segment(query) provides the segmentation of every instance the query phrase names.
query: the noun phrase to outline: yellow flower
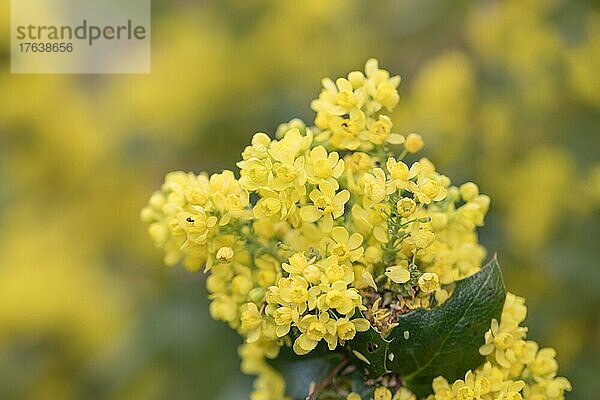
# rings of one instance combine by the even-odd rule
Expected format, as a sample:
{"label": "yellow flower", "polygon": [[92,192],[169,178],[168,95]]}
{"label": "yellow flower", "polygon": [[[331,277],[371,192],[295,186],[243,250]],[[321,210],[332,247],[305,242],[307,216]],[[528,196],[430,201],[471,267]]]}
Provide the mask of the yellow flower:
{"label": "yellow flower", "polygon": [[420,177],[416,183],[411,181],[408,188],[412,193],[414,193],[417,199],[420,203],[427,204],[431,203],[433,201],[438,201],[442,200],[446,197],[447,193],[447,189],[441,185],[437,180],[425,177]]}
{"label": "yellow flower", "polygon": [[241,186],[248,191],[254,191],[260,188],[267,187],[273,176],[272,169],[272,161],[269,159],[261,159],[256,157],[252,157],[246,160],[242,161],[237,164],[240,169],[241,177],[239,181]]}
{"label": "yellow flower", "polygon": [[194,212],[181,212],[178,216],[178,226],[187,234],[188,240],[200,244],[206,243],[209,234],[209,230],[217,224],[217,218],[214,216],[209,216],[202,206],[193,206]]}
{"label": "yellow flower", "polygon": [[421,136],[417,134],[411,133],[406,138],[404,142],[404,146],[407,152],[412,154],[417,152],[421,150],[424,146],[424,142]]}
{"label": "yellow flower", "polygon": [[417,208],[416,204],[414,200],[410,198],[404,197],[399,200],[396,205],[397,209],[397,212],[403,217],[408,217],[415,213]]}
{"label": "yellow flower", "polygon": [[439,212],[435,212],[431,214],[430,213],[431,222],[430,220],[432,230],[436,232],[439,232],[445,229],[448,225],[448,214]]}
{"label": "yellow flower", "polygon": [[270,221],[275,222],[282,220],[289,215],[291,207],[295,201],[283,192],[278,193],[272,190],[263,188],[258,191],[261,197],[257,202],[253,209],[254,217],[259,219],[264,218],[268,218]]}
{"label": "yellow flower", "polygon": [[549,379],[553,378],[556,374],[558,370],[558,364],[555,359],[556,355],[556,351],[552,348],[546,348],[539,350],[534,360],[528,366],[529,370],[534,377],[538,378]]}
{"label": "yellow flower", "polygon": [[233,295],[238,295],[242,297],[247,296],[252,289],[254,285],[254,283],[251,277],[244,275],[237,275],[232,279],[231,284],[231,291]]}
{"label": "yellow flower", "polygon": [[335,320],[329,318],[328,313],[324,312],[318,317],[315,315],[307,315],[301,318],[297,325],[302,333],[295,341],[293,345],[294,352],[299,355],[303,355],[308,353],[313,350],[322,339],[328,339],[328,344],[331,342],[337,344],[337,338],[335,338],[331,332],[335,332],[336,326]]}
{"label": "yellow flower", "polygon": [[337,335],[340,341],[344,341],[351,340],[355,337],[357,330],[355,323],[350,321],[348,317],[338,319],[336,322],[337,328]]}
{"label": "yellow flower", "polygon": [[396,161],[396,159],[392,157],[389,157],[386,163],[386,167],[391,176],[390,183],[391,188],[387,191],[392,193],[398,190],[404,190],[408,188],[408,184],[409,180],[413,179],[418,173],[419,164],[417,163],[413,164],[410,169],[404,162],[400,161]]}
{"label": "yellow flower", "polygon": [[345,228],[341,226],[336,226],[331,231],[331,238],[333,241],[326,240],[326,246],[328,249],[330,255],[335,255],[340,262],[350,262],[357,261],[362,255],[365,249],[361,246],[363,242],[363,236],[358,233],[349,234]]}
{"label": "yellow flower", "polygon": [[350,111],[348,118],[336,116],[332,117],[329,124],[332,134],[330,141],[335,148],[350,150],[357,150],[361,144],[360,135],[366,128],[366,117],[364,113],[356,108]]}
{"label": "yellow flower", "polygon": [[346,284],[350,284],[354,280],[354,276],[353,269],[349,266],[343,263],[340,265],[338,257],[335,255],[331,255],[326,259],[320,262],[324,271],[324,275],[321,280],[322,282],[327,284],[338,281],[341,281]]}
{"label": "yellow flower", "polygon": [[267,134],[263,133],[256,133],[253,137],[251,141],[251,145],[246,147],[242,153],[243,160],[247,160],[254,157],[254,158],[263,159],[268,157],[268,147],[271,142],[271,138]]}
{"label": "yellow flower", "polygon": [[255,303],[248,303],[242,307],[241,318],[241,328],[242,333],[246,334],[248,343],[252,343],[257,341],[260,337],[261,331],[261,326],[263,321],[262,316],[257,307]]}
{"label": "yellow flower", "polygon": [[334,309],[344,315],[349,315],[353,313],[356,307],[361,307],[362,298],[355,288],[347,288],[347,284],[342,281],[335,281],[325,293],[319,297],[317,305],[320,310]]}
{"label": "yellow flower", "polygon": [[386,190],[386,179],[384,171],[380,168],[376,168],[373,170],[373,174],[365,173],[359,181],[359,185],[366,199],[373,203],[379,203],[383,201],[387,193]]}
{"label": "yellow flower", "polygon": [[551,379],[542,380],[530,386],[525,388],[526,399],[539,400],[563,400],[565,391],[571,391],[572,389],[570,382],[565,377],[559,377]]}
{"label": "yellow flower", "polygon": [[344,170],[344,161],[340,159],[337,152],[332,152],[328,154],[326,150],[323,146],[317,146],[310,151],[308,161],[307,169],[309,174],[308,178],[308,182],[318,185],[323,182],[327,182],[333,185],[336,190],[339,186],[337,179],[340,177]]}
{"label": "yellow flower", "polygon": [[452,390],[447,380],[443,376],[439,376],[434,378],[432,383],[432,387],[434,392],[434,396],[435,400],[454,400],[453,397]]}
{"label": "yellow flower", "polygon": [[457,400],[475,400],[475,393],[473,389],[462,382],[458,383],[453,385],[453,391],[455,395]]}
{"label": "yellow flower", "polygon": [[232,323],[238,318],[239,308],[239,303],[226,296],[220,296],[215,298],[214,298],[209,307],[209,311],[212,318],[216,320],[225,322]]}
{"label": "yellow flower", "polygon": [[435,240],[435,234],[429,230],[422,228],[418,228],[418,224],[413,224],[414,228],[410,231],[410,237],[416,248],[420,249],[424,249],[430,246]]}
{"label": "yellow flower", "polygon": [[388,388],[384,387],[377,387],[374,392],[374,396],[373,399],[376,400],[392,400],[392,394]]}
{"label": "yellow flower", "polygon": [[268,197],[264,197],[259,200],[254,208],[254,216],[257,218],[265,218],[263,217],[278,219],[282,219],[285,209],[280,199],[276,196],[270,196]]}
{"label": "yellow flower", "polygon": [[168,239],[170,234],[168,226],[165,223],[151,223],[148,228],[148,232],[151,238],[156,245],[160,247],[164,246]]}
{"label": "yellow flower", "polygon": [[499,400],[522,400],[523,398],[521,392],[526,384],[522,381],[516,381],[511,383],[505,384],[503,388],[497,398]]}
{"label": "yellow flower", "polygon": [[354,88],[351,82],[347,79],[341,78],[336,79],[336,85],[339,91],[336,96],[337,104],[348,111],[354,108],[361,108],[364,102],[364,95],[363,91],[359,90],[354,91]]}
{"label": "yellow flower", "polygon": [[280,262],[276,258],[268,254],[264,254],[254,260],[255,265],[258,267],[258,270],[254,271],[254,275],[258,285],[263,286],[261,287],[266,288],[275,283],[279,277],[281,277],[280,267]]}
{"label": "yellow flower", "polygon": [[309,149],[312,143],[313,139],[312,133],[308,130],[306,131],[306,135],[303,135],[298,128],[292,128],[286,132],[281,140],[271,142],[269,149],[269,155],[276,161],[286,164],[293,164],[295,159]]}
{"label": "yellow flower", "polygon": [[273,317],[274,321],[277,326],[276,331],[277,337],[282,337],[288,334],[290,330],[292,323],[298,322],[299,316],[298,311],[292,308],[283,306],[285,307],[280,307],[274,312]]}
{"label": "yellow flower", "polygon": [[491,322],[491,329],[485,333],[485,344],[480,347],[479,352],[483,355],[492,357],[502,367],[508,369],[518,360],[519,353],[526,349],[525,343],[522,339],[528,329],[519,327],[515,324],[505,321],[499,324],[494,318]]}
{"label": "yellow flower", "polygon": [[477,377],[472,371],[468,371],[465,375],[465,380],[458,379],[452,386],[452,395],[458,400],[472,400],[479,399],[486,395],[490,392],[490,384],[486,377]]}
{"label": "yellow flower", "polygon": [[367,153],[361,152],[353,152],[352,154],[345,157],[345,163],[346,169],[356,174],[364,173],[371,169],[373,165],[373,160]]}
{"label": "yellow flower", "polygon": [[294,160],[293,164],[279,163],[275,163],[273,170],[275,174],[269,185],[270,188],[276,191],[281,191],[292,188],[302,195],[304,195],[306,191],[305,184],[307,180],[307,176],[305,166],[305,157],[299,157]]}
{"label": "yellow flower", "polygon": [[281,278],[278,283],[279,289],[279,293],[284,303],[296,305],[305,308],[306,304],[305,304],[308,299],[308,284],[304,278],[297,276],[292,276],[288,278]]}
{"label": "yellow flower", "polygon": [[326,113],[336,115],[342,115],[355,108],[360,108],[364,101],[364,93],[360,90],[354,91],[354,87],[349,80],[342,78],[338,78],[335,83],[330,78],[326,78],[321,81],[324,89],[319,96],[319,99],[312,102],[311,107],[319,113]]}
{"label": "yellow flower", "polygon": [[[350,321],[354,326],[355,331],[358,332],[364,332],[370,329],[370,323],[367,319],[363,318],[355,318]],[[339,329],[341,323],[339,322],[344,320],[344,318],[342,318],[338,320],[338,335],[341,339],[343,337],[342,336]],[[347,339],[342,339],[345,340],[349,340]]]}
{"label": "yellow flower", "polygon": [[440,288],[440,285],[438,275],[435,273],[430,273],[428,272],[421,275],[418,280],[418,284],[421,291],[428,294],[434,292]]}
{"label": "yellow flower", "polygon": [[304,271],[309,265],[309,261],[303,253],[296,253],[289,258],[289,263],[282,263],[282,268],[287,272],[291,274],[297,274],[301,275]]}
{"label": "yellow flower", "polygon": [[185,187],[184,191],[186,199],[190,205],[194,205],[205,206],[210,197],[211,188],[206,174],[201,174],[196,177],[192,174],[188,174],[188,181]]}
{"label": "yellow flower", "polygon": [[306,280],[308,282],[312,284],[317,284],[321,278],[322,274],[322,273],[319,267],[315,265],[309,265],[308,267],[304,269],[302,275]]}
{"label": "yellow flower", "polygon": [[251,219],[252,213],[246,209],[249,203],[249,199],[248,192],[240,189],[239,193],[232,193],[227,195],[222,202],[217,203],[216,206],[223,214],[219,223],[220,226],[226,226],[233,219]]}
{"label": "yellow flower", "polygon": [[392,400],[417,400],[416,396],[408,389],[405,387],[401,387],[394,395],[394,396]]}
{"label": "yellow flower", "polygon": [[[373,144],[380,145],[386,143],[398,145],[404,143],[404,137],[399,134],[391,132],[392,126],[392,120],[387,116],[381,114],[377,120],[371,118],[367,120],[367,131],[362,132],[360,136],[361,140],[369,142]],[[371,146],[362,146],[368,148]]]}
{"label": "yellow flower", "polygon": [[324,227],[325,231],[331,231],[333,224],[333,220],[339,218],[344,212],[344,207],[350,198],[350,192],[344,189],[336,194],[333,184],[327,183],[320,184],[318,189],[315,189],[308,195],[313,204],[308,206],[302,206],[300,213],[301,217],[304,222],[315,222],[324,216]]}
{"label": "yellow flower", "polygon": [[378,61],[374,59],[369,59],[366,63],[365,68],[365,72],[368,79],[365,83],[369,95],[373,97],[374,102],[368,107],[373,111],[378,111],[382,106],[387,108],[388,111],[392,111],[395,108],[399,101],[399,95],[397,89],[400,82],[400,76],[395,76],[390,78],[389,72],[378,68]]}
{"label": "yellow flower", "polygon": [[526,317],[527,313],[527,308],[525,305],[525,299],[521,297],[515,295],[510,292],[506,294],[506,297],[502,312],[501,320],[507,323],[511,323],[517,325],[524,321]]}

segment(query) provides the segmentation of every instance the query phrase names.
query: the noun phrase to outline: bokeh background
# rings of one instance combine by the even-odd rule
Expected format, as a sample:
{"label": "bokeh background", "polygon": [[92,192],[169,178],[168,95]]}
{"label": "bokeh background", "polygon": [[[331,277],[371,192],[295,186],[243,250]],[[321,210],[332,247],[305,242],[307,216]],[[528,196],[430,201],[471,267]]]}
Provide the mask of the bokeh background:
{"label": "bokeh background", "polygon": [[401,102],[394,122],[400,133],[420,132],[427,141],[426,153],[458,184],[472,179],[494,200],[487,224],[481,231],[481,241],[500,257],[510,290],[528,298],[530,337],[558,349],[561,371],[575,385],[569,399],[595,399],[600,389],[600,7],[597,1],[537,0],[476,1],[458,0],[307,1],[153,0],[153,74],[137,76],[11,75],[9,69],[9,0],[0,0],[0,251],[0,399],[197,399],[237,400],[247,398],[252,379],[239,374],[236,348],[241,340],[223,324],[209,320],[203,277],[163,266],[161,252],[152,246],[138,213],[168,170],[216,171],[231,167],[255,131],[273,132],[279,123],[298,116],[310,123],[314,116],[308,103],[318,95],[322,76],[336,77],[361,68],[368,57],[378,57],[383,67],[402,76]]}

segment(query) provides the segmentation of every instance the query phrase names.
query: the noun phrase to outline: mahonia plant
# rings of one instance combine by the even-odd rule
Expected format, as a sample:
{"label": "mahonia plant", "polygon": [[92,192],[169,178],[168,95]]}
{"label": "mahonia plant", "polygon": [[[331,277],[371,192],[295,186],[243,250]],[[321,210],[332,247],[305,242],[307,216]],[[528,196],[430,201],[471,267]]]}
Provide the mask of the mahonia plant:
{"label": "mahonia plant", "polygon": [[279,126],[273,138],[264,133],[256,133],[237,164],[240,176],[228,170],[216,174],[169,172],[160,190],[154,193],[141,215],[155,244],[164,249],[166,265],[181,263],[192,272],[204,268],[212,318],[225,322],[245,339],[239,350],[243,372],[256,375],[252,400],[308,399],[445,400],[455,399],[516,400],[561,399],[570,388],[569,380],[557,376],[556,352],[526,339],[527,328],[521,325],[527,313],[523,298],[505,292],[501,274],[495,258],[482,269],[486,251],[478,242],[476,228],[482,226],[491,201],[471,182],[456,186],[426,158],[414,158],[425,144],[419,134],[395,134],[390,114],[399,103],[399,78],[378,67],[376,59],[367,61],[364,73],[356,71],[334,81],[325,78],[320,96],[310,104],[317,114],[312,128],[297,119]]}

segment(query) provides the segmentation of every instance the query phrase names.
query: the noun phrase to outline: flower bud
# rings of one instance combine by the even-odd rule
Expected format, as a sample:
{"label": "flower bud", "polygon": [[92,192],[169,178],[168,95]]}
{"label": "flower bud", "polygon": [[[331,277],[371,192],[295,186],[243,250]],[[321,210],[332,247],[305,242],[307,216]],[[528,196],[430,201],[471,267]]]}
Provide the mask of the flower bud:
{"label": "flower bud", "polygon": [[478,197],[479,191],[478,186],[474,183],[470,182],[468,182],[460,186],[460,193],[463,200],[468,202],[469,201],[473,200],[477,195]]}
{"label": "flower bud", "polygon": [[253,302],[256,303],[260,303],[264,301],[265,297],[266,289],[261,287],[258,287],[251,290],[250,291],[248,295],[248,299]]}
{"label": "flower bud", "polygon": [[404,146],[407,152],[412,153],[410,154],[415,153],[421,150],[424,146],[424,142],[421,136],[417,134],[411,133],[406,138],[405,143],[404,141]]}

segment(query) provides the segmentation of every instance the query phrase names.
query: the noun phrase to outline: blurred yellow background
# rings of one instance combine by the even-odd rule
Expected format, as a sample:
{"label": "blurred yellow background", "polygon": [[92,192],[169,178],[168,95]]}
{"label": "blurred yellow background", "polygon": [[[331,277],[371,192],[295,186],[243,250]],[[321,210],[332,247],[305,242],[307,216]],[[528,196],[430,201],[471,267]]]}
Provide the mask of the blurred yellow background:
{"label": "blurred yellow background", "polygon": [[0,0],[0,369],[0,399],[201,399],[236,400],[247,398],[251,380],[240,374],[236,349],[241,340],[229,328],[209,319],[203,276],[163,267],[161,251],[153,248],[138,213],[170,170],[215,171],[231,167],[255,131],[273,132],[278,124],[297,116],[310,123],[314,117],[308,103],[318,95],[322,76],[338,76],[362,67],[368,57],[379,57],[382,67],[402,76],[400,110],[393,121],[401,133],[420,132],[428,143],[425,154],[458,184],[473,179],[492,199],[491,213],[480,237],[491,253],[498,252],[510,290],[528,298],[530,337],[558,349],[561,372],[574,383],[569,399],[593,399],[600,393],[600,223],[600,3],[593,1],[558,0],[458,1],[431,0],[377,1],[153,1],[152,75],[10,75],[9,0]]}

